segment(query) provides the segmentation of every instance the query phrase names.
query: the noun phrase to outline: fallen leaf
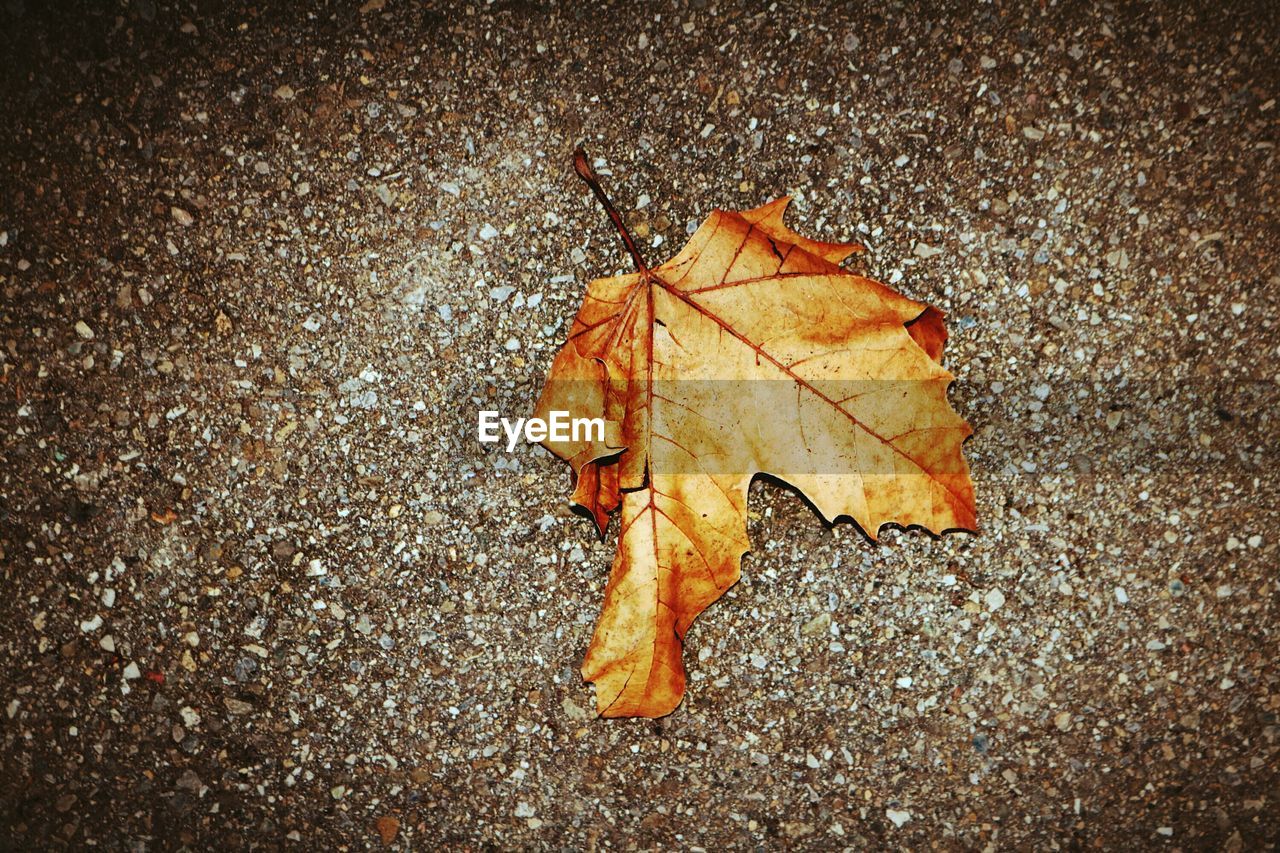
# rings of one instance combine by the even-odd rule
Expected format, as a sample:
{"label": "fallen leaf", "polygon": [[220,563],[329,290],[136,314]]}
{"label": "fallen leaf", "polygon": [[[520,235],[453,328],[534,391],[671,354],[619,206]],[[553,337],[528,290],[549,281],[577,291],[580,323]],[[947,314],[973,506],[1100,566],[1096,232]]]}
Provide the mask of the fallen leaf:
{"label": "fallen leaf", "polygon": [[544,387],[534,415],[547,419],[554,410],[607,421],[606,432],[541,443],[573,466],[577,479],[572,501],[590,512],[602,534],[615,510],[621,513],[619,543],[599,620],[582,666],[583,678],[595,683],[598,714],[610,717],[667,715],[684,694],[683,639],[694,618],[739,579],[741,557],[750,547],[746,531],[748,486],[755,475],[766,472],[800,489],[828,522],[848,515],[873,539],[884,524],[917,525],[935,533],[975,527],[973,490],[960,446],[972,430],[949,406],[946,393],[953,376],[939,365],[946,336],[941,312],[838,266],[860,246],[816,241],[794,233],[782,221],[787,197],[746,212],[714,211],[675,258],[649,269],[580,150],[574,166],[607,210],[632,256],[637,272],[593,281]]}

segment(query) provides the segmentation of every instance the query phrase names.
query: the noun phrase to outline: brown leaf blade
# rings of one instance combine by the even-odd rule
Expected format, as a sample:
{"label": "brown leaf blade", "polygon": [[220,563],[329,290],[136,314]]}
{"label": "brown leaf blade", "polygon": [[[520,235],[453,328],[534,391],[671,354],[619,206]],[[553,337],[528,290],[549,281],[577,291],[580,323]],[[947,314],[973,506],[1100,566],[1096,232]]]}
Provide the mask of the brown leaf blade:
{"label": "brown leaf blade", "polygon": [[600,618],[582,668],[584,678],[596,684],[598,712],[603,716],[661,716],[673,711],[683,697],[685,678],[681,655],[684,636],[695,617],[738,581],[741,556],[750,547],[741,520],[745,515],[745,482],[710,483],[705,476],[690,475],[674,477],[656,477],[651,486],[623,493],[619,542]]}
{"label": "brown leaf blade", "polygon": [[573,463],[578,479],[573,500],[593,514],[602,531],[612,510],[621,505],[619,542],[601,615],[581,671],[595,686],[602,716],[661,716],[676,708],[684,693],[683,638],[694,618],[737,581],[746,550],[746,497],[752,476],[767,472],[799,488],[829,522],[847,515],[874,539],[883,524],[917,525],[935,533],[975,526],[973,490],[960,446],[972,430],[950,407],[945,394],[953,376],[940,365],[946,334],[941,312],[836,266],[859,246],[816,241],[797,235],[781,222],[787,198],[748,212],[714,211],[675,258],[650,271],[593,281],[538,403],[539,414],[563,407],[577,416],[600,416],[616,426],[617,439],[601,447],[545,440],[546,447]]}

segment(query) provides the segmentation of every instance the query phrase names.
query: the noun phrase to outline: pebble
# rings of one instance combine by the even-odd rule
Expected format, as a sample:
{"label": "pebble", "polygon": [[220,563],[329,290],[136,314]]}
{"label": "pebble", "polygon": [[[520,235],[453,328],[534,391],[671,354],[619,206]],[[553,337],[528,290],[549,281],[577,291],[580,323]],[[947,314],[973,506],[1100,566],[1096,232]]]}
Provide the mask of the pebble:
{"label": "pebble", "polygon": [[233,669],[233,676],[236,681],[240,683],[244,683],[252,680],[258,669],[258,663],[251,658],[240,656],[237,660]]}
{"label": "pebble", "polygon": [[830,629],[832,622],[832,618],[829,612],[824,611],[811,618],[802,626],[801,631],[805,636],[820,636],[827,633]]}
{"label": "pebble", "polygon": [[173,219],[177,224],[184,227],[188,227],[194,224],[194,218],[189,212],[182,208],[177,206],[172,206],[170,212]]}
{"label": "pebble", "polygon": [[912,814],[908,811],[890,808],[886,810],[886,816],[893,824],[897,828],[901,828],[912,819]]}
{"label": "pebble", "polygon": [[180,775],[175,783],[175,787],[180,790],[184,790],[197,795],[201,793],[204,786],[199,776],[192,769],[186,769]]}

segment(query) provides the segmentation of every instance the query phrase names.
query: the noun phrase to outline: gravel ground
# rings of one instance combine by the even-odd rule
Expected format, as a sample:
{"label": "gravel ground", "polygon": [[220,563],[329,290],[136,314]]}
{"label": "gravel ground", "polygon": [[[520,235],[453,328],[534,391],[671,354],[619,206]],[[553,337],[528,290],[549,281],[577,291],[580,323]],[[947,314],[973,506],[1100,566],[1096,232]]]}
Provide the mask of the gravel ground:
{"label": "gravel ground", "polygon": [[[1273,848],[1280,833],[1280,670],[1277,666],[1280,361],[1276,143],[1280,5],[1016,3],[741,9],[730,3],[563,8],[524,1],[434,9],[396,0],[318,4],[92,3],[77,13],[11,0],[0,9],[0,821],[4,847],[206,848],[547,847]],[[674,253],[705,214],[794,194],[789,223],[811,237],[867,243],[855,266],[949,313],[954,404],[977,429],[968,445],[982,530],[975,536],[889,531],[873,546],[850,524],[827,527],[785,486],[757,481],[744,579],[691,630],[687,701],[664,720],[598,721],[578,673],[615,545],[566,508],[570,469],[537,447],[506,453],[475,441],[478,408],[527,413],[589,278],[626,270],[626,254],[568,162],[583,143],[654,260]]]}

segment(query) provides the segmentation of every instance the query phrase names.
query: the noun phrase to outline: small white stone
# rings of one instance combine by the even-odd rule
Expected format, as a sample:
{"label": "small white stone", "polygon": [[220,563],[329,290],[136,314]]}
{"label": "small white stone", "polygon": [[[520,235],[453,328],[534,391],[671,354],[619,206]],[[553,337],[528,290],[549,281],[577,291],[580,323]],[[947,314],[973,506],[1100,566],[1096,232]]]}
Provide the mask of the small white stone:
{"label": "small white stone", "polygon": [[190,213],[184,209],[176,206],[171,206],[171,215],[175,222],[184,227],[189,227],[194,223],[194,219]]}
{"label": "small white stone", "polygon": [[86,340],[92,339],[95,336],[93,331],[83,320],[77,321],[74,328],[78,336]]}
{"label": "small white stone", "polygon": [[508,351],[514,352],[519,350],[521,347],[520,341],[513,336],[508,338],[503,347]]}
{"label": "small white stone", "polygon": [[898,688],[907,689],[911,688],[914,683],[912,677],[908,676],[898,677],[895,683]]}
{"label": "small white stone", "polygon": [[913,818],[909,811],[893,809],[886,809],[886,817],[899,829]]}
{"label": "small white stone", "polygon": [[141,677],[141,671],[136,662],[131,662],[123,669],[123,677],[127,680],[135,680]]}
{"label": "small white stone", "polygon": [[530,818],[535,816],[535,809],[526,802],[520,801],[517,805],[514,812],[515,817],[520,818]]}
{"label": "small white stone", "polygon": [[185,706],[180,709],[179,714],[185,727],[189,729],[199,726],[201,722],[201,715],[189,706]]}
{"label": "small white stone", "polygon": [[984,601],[988,609],[993,612],[1001,608],[1004,604],[1006,599],[1001,590],[997,589],[992,589],[984,596]]}
{"label": "small white stone", "polygon": [[103,622],[101,615],[97,614],[90,619],[80,622],[80,630],[85,633],[91,633],[97,630],[102,626]]}
{"label": "small white stone", "polygon": [[1129,597],[1126,590],[1122,587],[1115,587],[1114,594],[1116,601],[1120,604],[1127,604],[1129,600]]}
{"label": "small white stone", "polygon": [[498,236],[500,232],[492,225],[486,222],[479,231],[479,237],[484,240],[488,241]]}
{"label": "small white stone", "polygon": [[116,648],[113,636],[109,634],[102,636],[99,642],[99,646],[104,650],[110,653],[114,653]]}

